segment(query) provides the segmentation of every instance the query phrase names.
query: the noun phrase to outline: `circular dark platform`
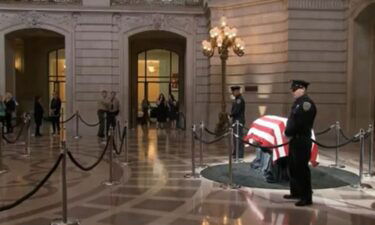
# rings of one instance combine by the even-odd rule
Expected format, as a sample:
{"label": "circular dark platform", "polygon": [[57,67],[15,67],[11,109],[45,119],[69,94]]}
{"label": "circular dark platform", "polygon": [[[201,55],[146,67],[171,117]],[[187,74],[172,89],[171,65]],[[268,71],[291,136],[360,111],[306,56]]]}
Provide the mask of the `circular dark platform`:
{"label": "circular dark platform", "polygon": [[[345,186],[358,183],[359,177],[354,173],[339,169],[321,166],[311,168],[312,185],[313,189],[320,189],[333,188]],[[239,163],[237,164],[233,164],[233,183],[243,186],[256,188],[277,189],[289,189],[289,183],[267,183],[261,172],[250,168],[250,163]],[[202,176],[206,178],[217,182],[224,183],[228,183],[228,164],[224,164],[205,168],[201,173]]]}

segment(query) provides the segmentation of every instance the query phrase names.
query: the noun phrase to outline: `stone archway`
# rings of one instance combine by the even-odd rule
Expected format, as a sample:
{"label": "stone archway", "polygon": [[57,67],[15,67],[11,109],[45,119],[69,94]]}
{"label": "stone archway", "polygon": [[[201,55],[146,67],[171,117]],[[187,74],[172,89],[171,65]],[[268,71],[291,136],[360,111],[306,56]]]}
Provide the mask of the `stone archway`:
{"label": "stone archway", "polygon": [[[6,58],[5,51],[5,43],[7,35],[18,31],[30,29],[39,29],[48,31],[60,35],[64,40],[66,63],[65,61],[66,84],[66,100],[68,103],[64,114],[69,115],[73,113],[75,107],[74,102],[74,85],[73,81],[74,69],[74,63],[73,34],[73,30],[76,23],[76,19],[77,15],[70,13],[53,13],[34,11],[16,11],[12,12],[6,12],[0,13],[0,58],[4,59]],[[0,93],[4,94],[6,90],[6,80],[5,76],[7,69],[5,60],[0,60]],[[68,127],[69,131],[72,127]]]}
{"label": "stone archway", "polygon": [[[185,61],[186,39],[183,37],[174,33],[162,31],[148,31],[136,34],[130,37],[130,58],[129,62],[131,75],[129,80],[131,94],[131,106],[130,126],[134,127],[137,123],[137,119],[141,103],[141,99],[146,98],[154,107],[155,105],[157,96],[162,93],[167,97],[170,92],[178,100],[180,112],[186,113],[184,91],[185,69]],[[176,75],[176,87],[172,89],[172,75]],[[151,72],[146,68],[150,66],[155,67],[155,71]],[[138,68],[142,64],[144,68]]]}
{"label": "stone archway", "polygon": [[375,36],[375,1],[371,4],[362,5],[358,8],[362,9],[354,12],[350,21],[349,32],[352,36],[349,39],[349,58],[348,62],[349,66],[348,89],[348,123],[350,126],[352,132],[356,131],[360,128],[366,128],[369,123],[373,123],[375,116]]}
{"label": "stone archway", "polygon": [[194,115],[194,107],[196,87],[195,83],[196,59],[196,41],[195,32],[196,22],[192,16],[176,16],[168,15],[152,14],[144,17],[136,16],[120,16],[116,19],[122,35],[120,38],[120,45],[119,49],[120,53],[120,62],[125,62],[120,64],[120,95],[121,95],[123,110],[122,118],[130,118],[131,113],[129,108],[130,102],[130,98],[129,94],[130,86],[129,80],[130,76],[129,58],[129,53],[130,45],[129,38],[136,34],[149,31],[164,31],[174,33],[185,38],[186,40],[185,65],[190,65],[185,67],[184,74],[186,78],[184,84],[185,93],[186,123],[188,128],[193,123]]}
{"label": "stone archway", "polygon": [[29,112],[33,110],[34,96],[42,96],[42,105],[44,105],[47,110],[52,92],[56,91],[59,95],[63,102],[63,109],[66,110],[66,96],[65,91],[66,87],[65,64],[65,43],[64,36],[55,32],[38,28],[17,30],[10,33],[6,34],[5,38],[6,84],[6,91],[12,93],[16,98],[19,105],[17,109],[19,115],[24,112]]}

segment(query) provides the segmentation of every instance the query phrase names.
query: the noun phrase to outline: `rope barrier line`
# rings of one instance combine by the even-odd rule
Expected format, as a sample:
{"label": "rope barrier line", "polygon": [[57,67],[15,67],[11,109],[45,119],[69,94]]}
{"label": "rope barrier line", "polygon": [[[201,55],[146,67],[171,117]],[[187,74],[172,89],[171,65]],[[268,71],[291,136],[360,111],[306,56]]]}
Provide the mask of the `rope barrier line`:
{"label": "rope barrier line", "polygon": [[[20,138],[22,134],[25,127],[25,123],[23,123],[23,124],[15,139],[13,140],[8,139],[4,134],[2,134],[5,141],[9,144],[15,144]],[[27,129],[30,126],[30,122],[28,122]]]}
{"label": "rope barrier line", "polygon": [[19,199],[14,202],[10,204],[1,206],[0,208],[0,212],[3,211],[11,209],[19,205],[23,202],[31,197],[47,182],[51,175],[55,172],[63,158],[63,154],[61,153],[59,156],[58,160],[56,161],[54,165],[45,177],[40,181],[36,187],[28,193]]}
{"label": "rope barrier line", "polygon": [[200,138],[199,135],[197,135],[196,131],[193,132],[195,139],[196,139],[200,141],[205,144],[212,144],[217,142],[221,140],[230,134],[230,132],[228,132],[217,138],[211,141],[207,141]]}
{"label": "rope barrier line", "polygon": [[332,130],[334,126],[332,124],[331,126],[324,130],[323,131],[315,132],[315,136],[318,136],[326,133]]}
{"label": "rope barrier line", "polygon": [[115,140],[113,137],[113,145],[116,155],[120,155],[122,152],[124,142],[126,135],[126,128],[125,126],[121,135],[121,132],[119,128],[119,133],[121,137],[120,150],[118,151],[117,145]]}
{"label": "rope barrier line", "polygon": [[[221,135],[219,134],[221,133],[217,133],[210,130],[206,127],[204,127],[204,131],[205,131],[209,134],[215,136]],[[226,127],[223,132],[228,132],[228,128],[230,127]]]}
{"label": "rope barrier line", "polygon": [[93,164],[90,166],[86,167],[82,165],[74,158],[73,154],[69,151],[67,151],[67,153],[70,159],[73,163],[76,166],[80,169],[84,171],[89,171],[93,169],[102,161],[110,143],[110,141],[107,141],[106,145],[97,161]]}
{"label": "rope barrier line", "polygon": [[340,133],[343,138],[347,140],[351,139],[347,137],[344,133],[342,129],[340,129]]}
{"label": "rope barrier line", "polygon": [[77,113],[74,113],[73,115],[64,121],[59,122],[63,124],[69,122],[70,121],[77,116]]}
{"label": "rope barrier line", "polygon": [[247,141],[245,141],[242,139],[240,139],[237,135],[233,135],[238,139],[240,140],[245,144],[247,144],[253,147],[260,148],[271,148],[269,149],[277,148],[288,145],[291,142],[289,141],[287,142],[279,145],[269,146],[263,146],[251,143]]}
{"label": "rope barrier line", "polygon": [[90,127],[94,127],[99,125],[102,121],[103,120],[100,120],[96,123],[90,124],[92,123],[89,123],[82,118],[81,115],[78,115],[78,117],[81,121],[82,122],[86,125]]}

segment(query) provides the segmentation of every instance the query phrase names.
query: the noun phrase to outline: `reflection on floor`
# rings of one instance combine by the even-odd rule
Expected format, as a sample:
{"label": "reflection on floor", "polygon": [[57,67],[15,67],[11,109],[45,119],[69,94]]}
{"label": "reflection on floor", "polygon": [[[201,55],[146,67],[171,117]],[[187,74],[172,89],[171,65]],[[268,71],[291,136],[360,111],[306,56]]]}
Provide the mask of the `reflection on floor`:
{"label": "reflection on floor", "polygon": [[[191,142],[188,134],[181,131],[149,130],[136,129],[130,131],[129,146],[131,164],[123,168],[119,162],[124,160],[124,155],[117,157],[114,169],[115,179],[121,181],[119,185],[108,187],[101,184],[108,179],[108,158],[91,172],[81,172],[68,160],[68,200],[69,217],[79,219],[83,225],[107,225],[111,224],[148,225],[211,225],[218,224],[253,225],[261,224],[284,225],[324,224],[335,225],[375,225],[375,192],[371,190],[360,191],[349,187],[318,190],[314,190],[314,206],[302,208],[295,207],[292,201],[287,201],[281,198],[288,191],[242,188],[238,190],[222,189],[218,184],[203,178],[195,179],[184,179],[184,174],[189,173],[191,169],[190,150]],[[2,161],[9,172],[1,175],[0,204],[3,205],[11,203],[33,188],[51,168],[60,152],[58,137],[44,137],[38,139],[32,138],[32,147],[31,158],[22,157],[23,145],[4,145]],[[13,225],[47,225],[55,218],[61,217],[61,179],[60,167],[37,194],[17,207],[0,213],[0,224]],[[84,137],[80,140],[68,139],[68,147],[79,160],[86,165],[93,163],[99,156],[103,147],[96,137]],[[227,152],[227,140],[210,146],[204,146],[204,162],[210,164],[225,163]],[[320,157],[323,166],[331,163],[327,157]],[[247,161],[254,157],[253,150],[247,150]]]}

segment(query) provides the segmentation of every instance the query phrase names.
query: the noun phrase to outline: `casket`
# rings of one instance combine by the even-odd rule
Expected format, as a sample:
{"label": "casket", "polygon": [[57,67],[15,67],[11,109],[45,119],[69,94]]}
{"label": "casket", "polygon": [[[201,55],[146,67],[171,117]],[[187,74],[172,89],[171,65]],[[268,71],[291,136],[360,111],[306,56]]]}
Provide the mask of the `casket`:
{"label": "casket", "polygon": [[[288,138],[284,134],[287,122],[287,118],[271,115],[265,115],[255,120],[251,125],[247,135],[244,140],[251,143],[258,143],[259,145],[264,147],[280,145],[284,143],[288,142]],[[288,144],[277,148],[273,148],[272,160],[275,162],[277,160],[288,155],[289,148]],[[310,163],[315,167],[318,163],[318,147],[314,142],[312,145],[310,160]],[[314,130],[312,131],[311,139],[315,140]]]}

